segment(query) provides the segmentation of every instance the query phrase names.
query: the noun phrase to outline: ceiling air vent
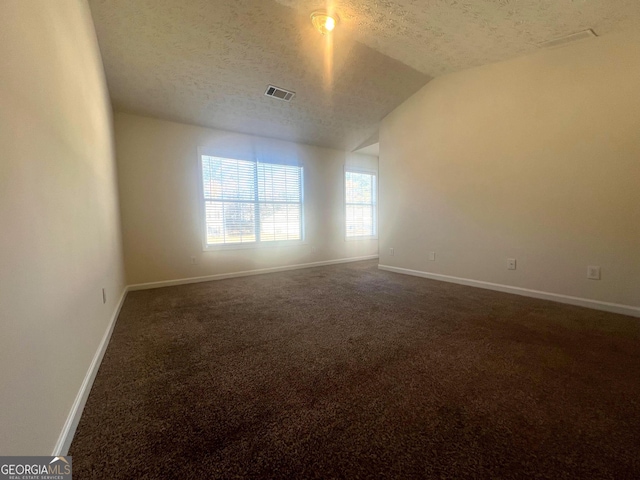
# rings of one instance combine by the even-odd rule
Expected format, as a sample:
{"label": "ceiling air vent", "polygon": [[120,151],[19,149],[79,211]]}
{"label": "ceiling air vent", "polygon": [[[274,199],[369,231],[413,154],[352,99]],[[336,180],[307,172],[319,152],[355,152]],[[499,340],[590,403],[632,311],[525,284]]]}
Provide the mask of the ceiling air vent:
{"label": "ceiling air vent", "polygon": [[269,85],[265,91],[265,95],[271,97],[288,102],[289,102],[295,97],[295,92],[290,91],[271,85]]}
{"label": "ceiling air vent", "polygon": [[597,37],[596,33],[593,30],[589,29],[584,31],[583,31],[569,35],[556,39],[548,41],[538,44],[539,47],[544,48],[550,48],[560,46],[572,42],[585,39]]}

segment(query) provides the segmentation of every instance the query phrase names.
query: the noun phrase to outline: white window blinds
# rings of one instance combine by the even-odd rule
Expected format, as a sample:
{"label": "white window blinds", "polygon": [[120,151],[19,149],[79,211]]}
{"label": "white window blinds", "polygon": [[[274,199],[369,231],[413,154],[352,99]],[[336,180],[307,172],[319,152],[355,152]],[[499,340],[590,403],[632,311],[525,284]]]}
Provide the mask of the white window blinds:
{"label": "white window blinds", "polygon": [[202,174],[205,210],[206,246],[232,244],[302,240],[303,184],[303,168],[298,166],[264,163],[202,155]]}
{"label": "white window blinds", "polygon": [[377,191],[376,175],[373,173],[353,171],[346,170],[345,173],[345,183],[346,237],[373,237],[377,235]]}

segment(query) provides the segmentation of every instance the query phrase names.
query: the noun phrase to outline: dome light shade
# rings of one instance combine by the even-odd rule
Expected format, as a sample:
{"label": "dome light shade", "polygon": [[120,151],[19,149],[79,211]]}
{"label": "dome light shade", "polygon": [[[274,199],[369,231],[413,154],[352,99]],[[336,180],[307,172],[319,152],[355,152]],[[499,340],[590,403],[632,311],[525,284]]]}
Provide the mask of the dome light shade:
{"label": "dome light shade", "polygon": [[332,32],[337,24],[339,18],[335,15],[331,15],[325,11],[317,11],[311,14],[311,19],[314,26],[322,35],[326,35]]}

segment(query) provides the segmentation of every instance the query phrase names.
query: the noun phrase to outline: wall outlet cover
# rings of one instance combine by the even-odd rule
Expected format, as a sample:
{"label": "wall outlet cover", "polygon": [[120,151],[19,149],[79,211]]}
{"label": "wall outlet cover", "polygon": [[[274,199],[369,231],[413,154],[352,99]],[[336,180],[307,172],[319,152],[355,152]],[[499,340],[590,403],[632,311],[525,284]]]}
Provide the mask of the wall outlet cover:
{"label": "wall outlet cover", "polygon": [[601,278],[601,270],[599,266],[588,266],[587,273],[587,278],[589,279],[596,280],[600,280]]}

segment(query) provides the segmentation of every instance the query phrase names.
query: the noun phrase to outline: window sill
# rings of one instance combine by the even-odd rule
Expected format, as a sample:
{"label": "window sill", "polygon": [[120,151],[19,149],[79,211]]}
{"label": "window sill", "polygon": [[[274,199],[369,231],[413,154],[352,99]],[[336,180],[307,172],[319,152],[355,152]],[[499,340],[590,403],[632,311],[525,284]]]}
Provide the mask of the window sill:
{"label": "window sill", "polygon": [[378,236],[376,235],[372,236],[353,236],[345,237],[345,241],[349,241],[368,240],[378,240]]}
{"label": "window sill", "polygon": [[215,251],[238,250],[255,249],[253,250],[267,249],[277,247],[292,247],[306,245],[307,241],[301,241],[293,240],[291,241],[285,241],[257,243],[255,242],[251,243],[235,244],[207,245],[203,247],[203,251]]}

